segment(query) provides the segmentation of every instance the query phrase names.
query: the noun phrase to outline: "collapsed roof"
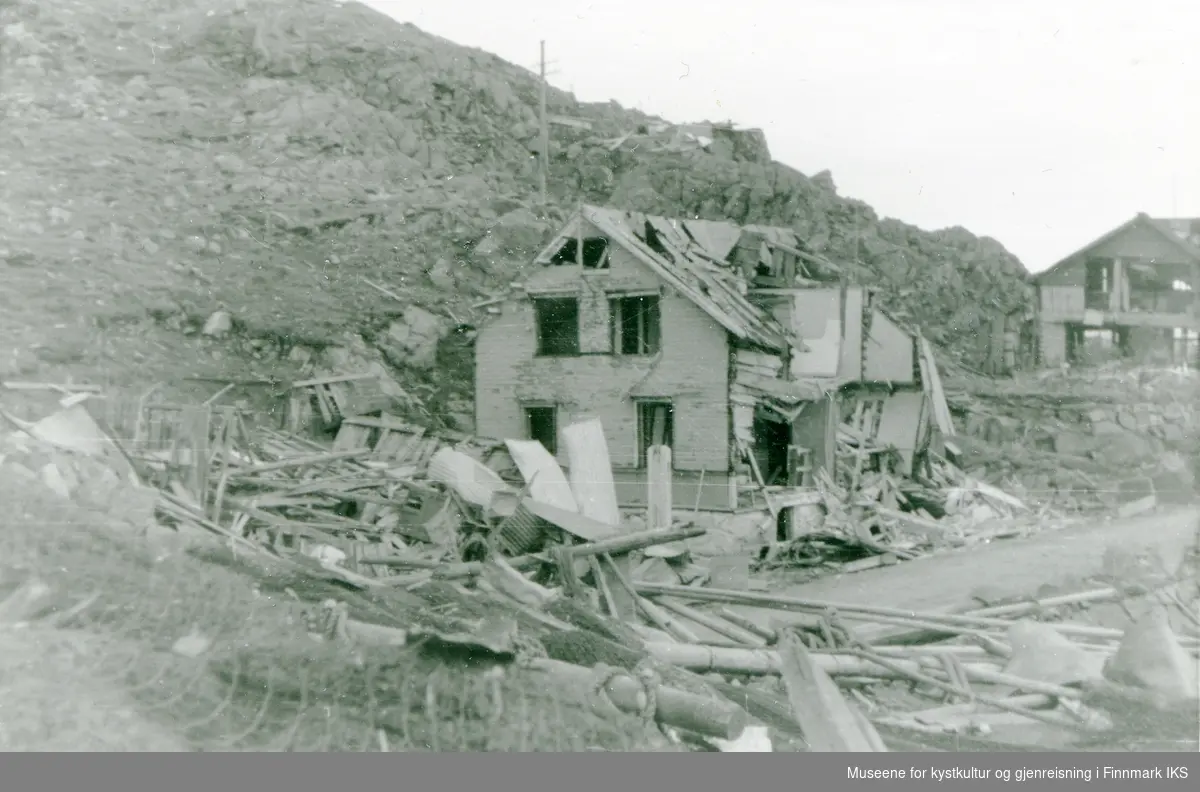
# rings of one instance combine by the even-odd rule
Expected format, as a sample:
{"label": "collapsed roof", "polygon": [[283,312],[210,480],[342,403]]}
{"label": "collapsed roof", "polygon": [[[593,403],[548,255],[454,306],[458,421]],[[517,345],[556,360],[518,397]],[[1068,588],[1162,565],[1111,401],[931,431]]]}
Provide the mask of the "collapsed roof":
{"label": "collapsed roof", "polygon": [[[632,253],[733,335],[753,345],[780,352],[803,344],[768,312],[751,302],[746,294],[761,279],[768,279],[780,285],[802,283],[829,277],[836,269],[832,264],[806,251],[804,242],[791,229],[756,225],[742,227],[725,221],[675,219],[584,204],[576,215]],[[549,262],[569,236],[573,221],[538,259]]]}

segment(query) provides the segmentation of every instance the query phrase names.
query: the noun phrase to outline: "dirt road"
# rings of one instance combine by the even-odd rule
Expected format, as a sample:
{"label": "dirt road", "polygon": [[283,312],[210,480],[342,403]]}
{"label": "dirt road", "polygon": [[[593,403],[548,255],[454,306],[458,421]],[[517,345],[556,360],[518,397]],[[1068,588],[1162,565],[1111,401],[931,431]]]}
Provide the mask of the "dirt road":
{"label": "dirt road", "polygon": [[[987,545],[960,549],[884,568],[820,579],[775,592],[784,595],[859,605],[876,605],[915,611],[944,611],[970,604],[973,592],[984,587],[992,598],[1035,594],[1041,585],[1070,586],[1101,573],[1106,550],[1112,545],[1135,552],[1155,549],[1170,570],[1176,570],[1187,548],[1195,544],[1200,509],[1192,508],[1156,513],[1145,517],[1078,525],[1021,539],[999,540]],[[736,609],[764,623],[787,620],[787,614],[754,608]]]}

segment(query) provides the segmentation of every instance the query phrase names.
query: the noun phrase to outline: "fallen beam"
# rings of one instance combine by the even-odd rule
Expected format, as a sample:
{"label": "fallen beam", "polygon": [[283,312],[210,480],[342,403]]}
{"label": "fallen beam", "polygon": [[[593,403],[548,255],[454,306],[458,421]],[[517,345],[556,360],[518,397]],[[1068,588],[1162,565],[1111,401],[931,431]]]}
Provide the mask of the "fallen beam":
{"label": "fallen beam", "polygon": [[657,530],[641,532],[574,546],[570,548],[571,555],[576,558],[605,554],[620,555],[653,546],[701,536],[707,532],[705,528],[690,526],[666,531]]}
{"label": "fallen beam", "polygon": [[[681,643],[647,642],[644,649],[655,659],[698,673],[709,672],[754,675],[780,675],[782,668],[779,652],[771,649],[722,647]],[[831,676],[852,676],[885,679],[904,679],[904,675],[919,674],[931,675],[940,673],[940,666],[933,657],[926,661],[887,657],[887,663],[900,671],[887,668],[858,655],[811,653],[816,666]],[[969,681],[1010,686],[1026,692],[1076,699],[1082,695],[1078,689],[1012,676],[987,665],[963,662],[962,667]]]}
{"label": "fallen beam", "polygon": [[658,598],[657,604],[663,608],[674,613],[729,639],[739,645],[753,647],[761,647],[766,645],[767,641],[759,636],[714,615],[703,612],[667,597]]}
{"label": "fallen beam", "polygon": [[340,461],[345,461],[368,456],[374,453],[371,449],[357,449],[341,452],[333,452],[295,457],[257,465],[244,467],[231,472],[232,476],[238,478],[293,468],[327,464]]}
{"label": "fallen beam", "polygon": [[[990,630],[1006,630],[1012,625],[1012,620],[948,613],[924,612],[882,607],[854,605],[836,602],[739,591],[664,584],[636,583],[638,594],[650,596],[676,596],[682,599],[733,604],[785,611],[819,614],[832,611],[842,618],[870,621],[872,617],[918,621],[944,628],[947,633],[966,633]],[[1063,635],[1072,637],[1120,640],[1124,632],[1119,629],[1069,623],[1046,623]],[[1200,641],[1179,637],[1186,648],[1194,648]]]}

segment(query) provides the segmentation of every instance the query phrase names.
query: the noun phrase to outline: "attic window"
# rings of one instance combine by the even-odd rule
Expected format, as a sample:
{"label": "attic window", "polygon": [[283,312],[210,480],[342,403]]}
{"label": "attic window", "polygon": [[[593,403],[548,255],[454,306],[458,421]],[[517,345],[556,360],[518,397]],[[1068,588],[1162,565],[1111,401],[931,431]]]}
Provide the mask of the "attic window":
{"label": "attic window", "polygon": [[581,265],[586,269],[609,269],[609,249],[607,237],[598,236],[582,238],[582,251],[580,247],[580,240],[575,237],[567,239],[559,249],[550,259],[550,263],[556,265]]}

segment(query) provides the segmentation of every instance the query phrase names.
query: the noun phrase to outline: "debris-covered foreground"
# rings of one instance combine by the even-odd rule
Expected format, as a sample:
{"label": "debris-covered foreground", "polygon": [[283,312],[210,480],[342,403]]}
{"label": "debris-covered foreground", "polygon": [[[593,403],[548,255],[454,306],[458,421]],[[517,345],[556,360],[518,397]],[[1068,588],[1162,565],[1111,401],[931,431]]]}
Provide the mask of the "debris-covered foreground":
{"label": "debris-covered foreground", "polygon": [[[139,404],[131,439],[117,441],[80,396],[66,395],[60,410],[33,424],[6,415],[15,426],[2,442],[0,468],[97,511],[118,514],[157,534],[162,528],[215,537],[227,558],[289,567],[295,579],[326,581],[302,628],[310,647],[282,658],[242,657],[232,671],[203,630],[178,637],[171,649],[177,656],[213,657],[213,673],[255,678],[264,665],[296,663],[296,672],[265,683],[268,691],[295,686],[317,645],[341,658],[343,694],[370,697],[369,658],[402,652],[405,663],[475,668],[478,699],[497,702],[481,719],[480,737],[454,743],[457,750],[529,750],[489,738],[488,721],[523,716],[500,705],[506,685],[587,692],[588,737],[559,743],[560,749],[630,750],[631,746],[604,738],[593,722],[645,719],[648,739],[666,750],[977,750],[1027,747],[1030,733],[1045,747],[1167,749],[1195,736],[1199,590],[1195,563],[1044,600],[994,604],[966,612],[930,613],[785,597],[758,590],[742,575],[693,551],[707,528],[672,518],[669,474],[651,464],[648,508],[637,525],[619,510],[598,424],[584,421],[568,431],[571,464],[565,473],[540,445],[526,441],[485,444],[465,437],[435,437],[383,415],[344,418],[332,448],[292,433],[253,427],[232,408]],[[941,511],[962,516],[936,519],[926,505],[938,490],[853,468],[853,490],[831,476],[807,501],[823,503],[823,528],[774,547],[776,560],[810,535],[840,535],[899,557],[928,531],[998,522],[1004,511],[1024,505],[939,463]],[[32,578],[0,603],[0,623],[38,619],[50,590]],[[1127,631],[1085,623],[1078,614],[1100,602],[1121,602],[1146,613]],[[386,707],[377,718],[376,748],[415,742]],[[747,616],[746,605],[788,613],[787,625]],[[770,518],[800,494],[774,492]],[[84,600],[50,618],[62,621],[92,604]],[[438,750],[436,729],[415,741]]]}

